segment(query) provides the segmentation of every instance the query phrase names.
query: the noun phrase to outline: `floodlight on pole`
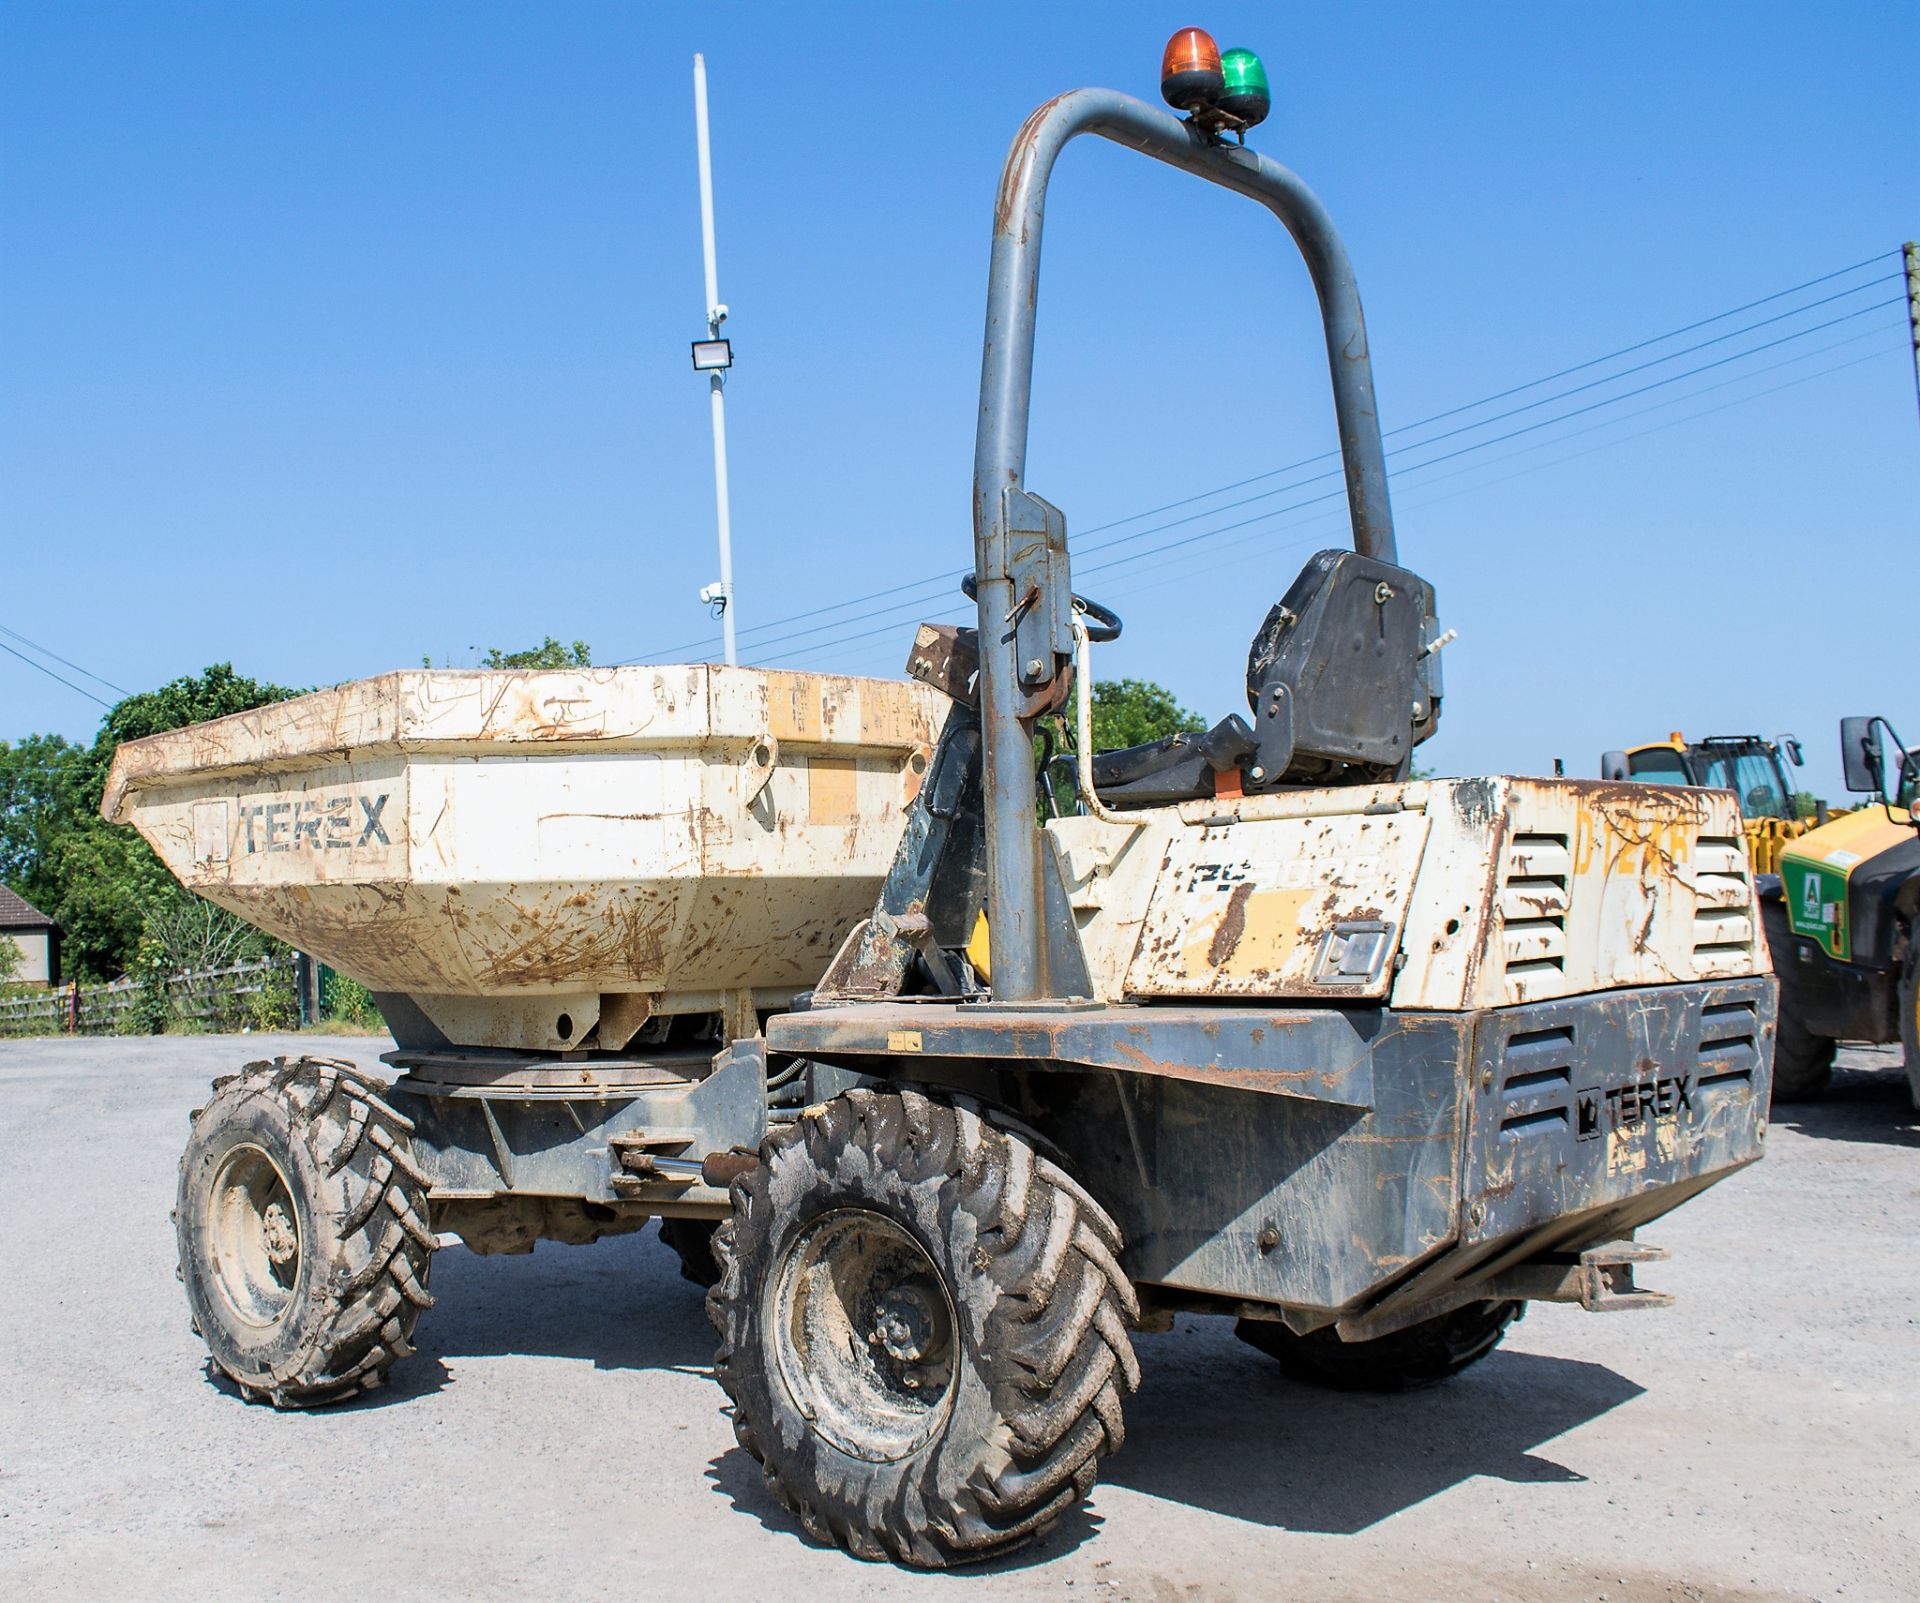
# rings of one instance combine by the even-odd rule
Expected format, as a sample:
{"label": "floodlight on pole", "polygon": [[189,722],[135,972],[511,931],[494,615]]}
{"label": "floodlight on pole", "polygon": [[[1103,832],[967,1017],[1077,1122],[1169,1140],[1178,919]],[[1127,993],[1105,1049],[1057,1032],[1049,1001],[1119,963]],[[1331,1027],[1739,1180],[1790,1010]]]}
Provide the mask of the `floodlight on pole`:
{"label": "floodlight on pole", "polygon": [[[693,66],[704,271],[706,339],[692,341],[693,368],[709,375],[720,571],[716,604],[722,624],[725,663],[736,664],[736,611],[732,576],[730,510],[724,408],[724,375],[732,363],[731,343],[719,334],[729,309],[719,300],[709,131],[706,71],[703,54],[695,53]],[[703,590],[702,600],[711,599]]]}

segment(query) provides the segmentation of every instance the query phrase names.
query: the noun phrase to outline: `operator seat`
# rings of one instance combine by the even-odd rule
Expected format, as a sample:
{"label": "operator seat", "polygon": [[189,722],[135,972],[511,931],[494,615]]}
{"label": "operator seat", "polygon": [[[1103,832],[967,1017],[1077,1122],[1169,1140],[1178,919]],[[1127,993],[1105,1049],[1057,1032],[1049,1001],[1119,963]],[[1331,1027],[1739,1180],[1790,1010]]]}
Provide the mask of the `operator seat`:
{"label": "operator seat", "polygon": [[1434,594],[1431,585],[1410,571],[1350,550],[1330,550],[1314,555],[1256,632],[1248,658],[1247,689],[1254,722],[1232,714],[1203,734],[1177,734],[1152,743],[1096,754],[1091,763],[1095,788],[1104,804],[1115,807],[1152,806],[1206,798],[1235,788],[1249,794],[1307,785],[1380,783],[1406,777],[1413,748],[1436,730],[1441,696]]}

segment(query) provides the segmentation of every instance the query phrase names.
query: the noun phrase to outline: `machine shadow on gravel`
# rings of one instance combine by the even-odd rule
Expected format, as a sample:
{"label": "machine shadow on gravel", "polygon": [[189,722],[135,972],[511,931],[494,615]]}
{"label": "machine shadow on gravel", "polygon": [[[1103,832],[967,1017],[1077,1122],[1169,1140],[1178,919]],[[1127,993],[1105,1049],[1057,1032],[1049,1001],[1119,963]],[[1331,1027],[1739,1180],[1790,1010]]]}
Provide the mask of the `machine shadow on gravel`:
{"label": "machine shadow on gravel", "polygon": [[[709,1466],[706,1479],[715,1490],[726,1497],[735,1511],[753,1516],[768,1532],[795,1539],[818,1552],[832,1552],[836,1549],[808,1534],[797,1517],[781,1506],[767,1487],[762,1469],[745,1450],[735,1445],[714,1459]],[[1104,1521],[1082,1502],[1073,1506],[1042,1536],[998,1556],[960,1569],[958,1575],[971,1577],[1017,1572],[1059,1559],[1098,1535]]]}
{"label": "machine shadow on gravel", "polygon": [[1897,1061],[1887,1065],[1850,1063],[1843,1057],[1820,1099],[1803,1102],[1775,1101],[1771,1121],[1811,1138],[1920,1148],[1920,1112],[1915,1111],[1903,1068]]}
{"label": "machine shadow on gravel", "polygon": [[[1646,1389],[1602,1365],[1510,1351],[1494,1354],[1474,1375],[1400,1397],[1332,1392],[1292,1382],[1275,1365],[1219,1333],[1183,1327],[1172,1334],[1139,1339],[1146,1382],[1130,1410],[1127,1448],[1108,1462],[1102,1482],[1192,1508],[1276,1529],[1351,1536],[1477,1476],[1520,1484],[1581,1482],[1585,1477],[1534,1450],[1642,1395]],[[760,1467],[737,1446],[714,1459],[707,1476],[715,1488],[768,1529],[818,1546],[768,1491]],[[966,1573],[1013,1570],[1059,1558],[1098,1532],[1100,1516],[1081,1507],[1038,1542]]]}
{"label": "machine shadow on gravel", "polygon": [[1183,1323],[1172,1333],[1139,1341],[1145,1381],[1130,1410],[1127,1447],[1107,1467],[1104,1483],[1252,1523],[1296,1531],[1350,1536],[1476,1476],[1522,1484],[1576,1482],[1585,1478],[1535,1449],[1641,1396],[1646,1389],[1603,1365],[1513,1351],[1496,1351],[1470,1374],[1428,1389],[1390,1396],[1330,1391],[1288,1380],[1275,1365],[1227,1336]]}
{"label": "machine shadow on gravel", "polygon": [[[396,1367],[388,1379],[376,1390],[361,1392],[314,1413],[314,1419],[324,1420],[413,1403],[441,1392],[453,1378],[429,1342]],[[238,1384],[209,1359],[199,1365],[205,1382],[210,1388],[239,1404],[247,1402]]]}
{"label": "machine shadow on gravel", "polygon": [[677,1260],[651,1227],[643,1232],[561,1250],[548,1243],[532,1254],[481,1257],[457,1246],[435,1253],[432,1287],[439,1302],[419,1324],[419,1354],[394,1370],[396,1380],[422,1360],[529,1354],[588,1360],[601,1369],[672,1369],[710,1375],[715,1343],[699,1291],[680,1277]]}
{"label": "machine shadow on gravel", "polygon": [[[680,1278],[676,1257],[650,1231],[595,1243],[599,1258],[582,1257],[586,1249],[555,1250],[550,1246],[531,1255],[478,1256],[456,1246],[437,1251],[431,1279],[437,1303],[420,1322],[417,1351],[393,1369],[385,1384],[326,1412],[355,1412],[404,1404],[435,1395],[454,1380],[445,1359],[535,1355],[591,1361],[597,1369],[672,1370],[710,1375],[715,1342],[698,1291]],[[238,1399],[239,1387],[209,1364],[207,1383]]]}

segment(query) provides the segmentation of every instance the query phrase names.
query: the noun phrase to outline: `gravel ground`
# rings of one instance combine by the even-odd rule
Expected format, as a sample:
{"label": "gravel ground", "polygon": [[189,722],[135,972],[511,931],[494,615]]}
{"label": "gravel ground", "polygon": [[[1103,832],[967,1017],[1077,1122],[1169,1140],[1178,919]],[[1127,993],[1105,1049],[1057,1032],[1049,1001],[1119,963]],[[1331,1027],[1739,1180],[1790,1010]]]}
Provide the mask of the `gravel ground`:
{"label": "gravel ground", "polygon": [[208,1378],[175,1281],[168,1211],[187,1117],[213,1075],[259,1054],[305,1048],[373,1060],[386,1041],[204,1038],[0,1042],[0,1597],[238,1600],[594,1598],[1252,1600],[1549,1600],[1915,1599],[1920,1583],[1911,1512],[1920,1488],[1920,1131],[1891,1053],[1849,1052],[1830,1100],[1781,1119],[1765,1162],[1699,1199],[1649,1233],[1676,1254],[1650,1281],[1680,1298],[1669,1312],[1597,1318],[1555,1306],[1536,1309],[1495,1356],[1447,1387],[1395,1400],[1328,1395],[1292,1384],[1219,1321],[1189,1319],[1140,1343],[1146,1385],[1129,1413],[1129,1440],[1084,1513],[1030,1552],[984,1570],[928,1577],[860,1563],[807,1543],[764,1493],[722,1415],[700,1299],[654,1234],[485,1260],[455,1247],[437,1256],[420,1352],[364,1403],[304,1416],[248,1405]]}

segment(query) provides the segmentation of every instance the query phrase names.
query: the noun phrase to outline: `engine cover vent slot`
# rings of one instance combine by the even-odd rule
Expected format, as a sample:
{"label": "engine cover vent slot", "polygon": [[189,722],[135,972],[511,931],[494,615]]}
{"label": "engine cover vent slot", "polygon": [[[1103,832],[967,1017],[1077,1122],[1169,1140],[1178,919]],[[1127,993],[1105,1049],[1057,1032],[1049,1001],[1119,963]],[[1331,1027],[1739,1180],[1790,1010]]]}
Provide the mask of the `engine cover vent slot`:
{"label": "engine cover vent slot", "polygon": [[1692,932],[1692,950],[1696,977],[1707,978],[1744,973],[1750,968],[1754,933],[1751,892],[1744,843],[1737,837],[1702,835],[1697,840],[1692,860],[1696,908]]}
{"label": "engine cover vent slot", "polygon": [[1524,1139],[1533,1134],[1562,1131],[1572,1122],[1572,1067],[1575,1060],[1574,1028],[1567,1026],[1516,1034],[1507,1041],[1501,1063],[1498,1094],[1499,1129],[1502,1140]]}
{"label": "engine cover vent slot", "polygon": [[1752,1002],[1709,1005],[1702,1012],[1696,1085],[1703,1091],[1726,1085],[1750,1085],[1759,1062],[1757,1042],[1758,1018]]}
{"label": "engine cover vent slot", "polygon": [[1509,842],[1499,903],[1502,924],[1500,941],[1506,979],[1516,996],[1524,999],[1528,979],[1557,982],[1564,972],[1571,861],[1566,834],[1517,834]]}

